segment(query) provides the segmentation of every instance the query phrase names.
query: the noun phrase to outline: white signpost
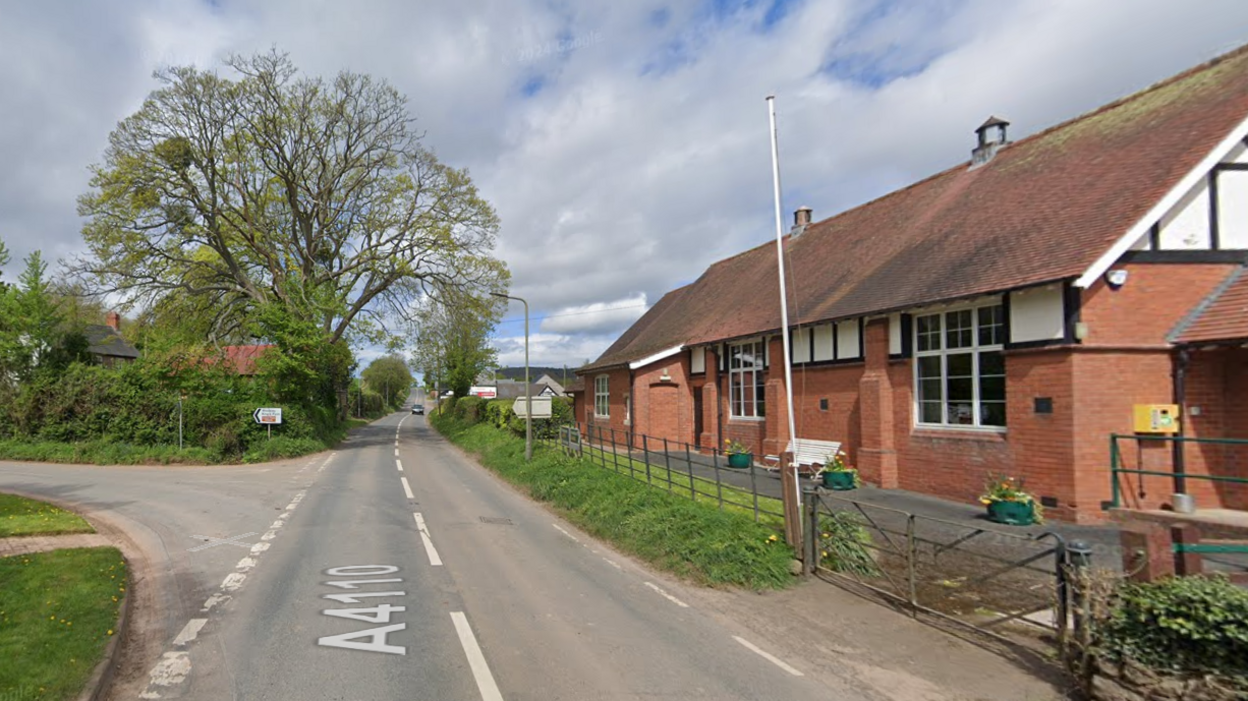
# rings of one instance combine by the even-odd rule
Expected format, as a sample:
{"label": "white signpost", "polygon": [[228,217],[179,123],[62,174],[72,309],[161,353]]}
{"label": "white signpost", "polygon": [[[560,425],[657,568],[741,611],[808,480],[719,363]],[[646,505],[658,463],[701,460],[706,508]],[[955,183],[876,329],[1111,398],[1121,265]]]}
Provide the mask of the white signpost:
{"label": "white signpost", "polygon": [[257,408],[253,413],[254,420],[259,424],[266,425],[268,429],[269,438],[271,438],[271,429],[273,425],[282,425],[282,408]]}

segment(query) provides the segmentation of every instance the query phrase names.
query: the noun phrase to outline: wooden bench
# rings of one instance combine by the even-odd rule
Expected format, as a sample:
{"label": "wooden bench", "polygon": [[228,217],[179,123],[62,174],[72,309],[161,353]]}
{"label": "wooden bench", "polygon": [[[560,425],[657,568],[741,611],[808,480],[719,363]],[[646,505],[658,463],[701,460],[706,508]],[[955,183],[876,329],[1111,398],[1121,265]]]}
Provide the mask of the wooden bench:
{"label": "wooden bench", "polygon": [[[841,447],[841,442],[799,438],[789,442],[784,452],[793,455],[790,466],[797,466],[799,474],[814,472],[814,465],[822,465],[827,462],[828,456],[837,454]],[[765,455],[764,460],[764,467],[771,470],[778,470],[781,463],[781,455]]]}

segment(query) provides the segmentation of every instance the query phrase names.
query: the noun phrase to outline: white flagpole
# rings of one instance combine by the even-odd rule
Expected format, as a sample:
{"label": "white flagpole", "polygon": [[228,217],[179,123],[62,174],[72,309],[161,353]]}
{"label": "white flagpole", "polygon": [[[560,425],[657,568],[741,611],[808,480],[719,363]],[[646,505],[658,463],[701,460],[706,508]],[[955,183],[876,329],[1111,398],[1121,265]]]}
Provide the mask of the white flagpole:
{"label": "white flagpole", "polygon": [[[795,421],[793,404],[791,359],[783,244],[783,225],[782,220],[780,174],[778,160],[778,142],[773,94],[766,97],[768,105],[771,134],[771,145],[775,209],[776,243],[778,263],[781,318],[781,332],[783,343],[788,426],[790,441],[796,440]],[[792,465],[796,503],[800,520],[802,502],[801,497],[800,481],[796,465]]]}

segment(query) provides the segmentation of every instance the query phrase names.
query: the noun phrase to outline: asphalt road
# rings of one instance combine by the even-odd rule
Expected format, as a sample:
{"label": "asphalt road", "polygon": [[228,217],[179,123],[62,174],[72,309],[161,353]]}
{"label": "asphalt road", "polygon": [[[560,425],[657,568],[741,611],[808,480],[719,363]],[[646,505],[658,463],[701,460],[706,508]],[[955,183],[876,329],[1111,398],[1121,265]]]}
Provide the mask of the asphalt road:
{"label": "asphalt road", "polygon": [[80,506],[107,533],[127,539],[126,549],[141,576],[134,589],[137,618],[112,698],[249,699],[544,699],[860,699],[841,682],[797,669],[771,653],[782,646],[719,615],[703,612],[689,591],[604,548],[509,488],[443,441],[419,416],[401,414],[359,429],[336,451],[270,465],[203,468],[135,468],[0,464],[0,488]]}

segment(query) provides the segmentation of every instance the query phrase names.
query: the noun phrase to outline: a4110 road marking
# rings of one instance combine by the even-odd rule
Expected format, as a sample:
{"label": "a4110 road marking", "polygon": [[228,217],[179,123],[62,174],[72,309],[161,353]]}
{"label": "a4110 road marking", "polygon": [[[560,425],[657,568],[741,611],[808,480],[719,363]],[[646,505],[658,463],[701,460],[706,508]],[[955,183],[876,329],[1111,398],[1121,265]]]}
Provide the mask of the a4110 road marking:
{"label": "a4110 road marking", "polygon": [[[387,565],[356,565],[332,568],[325,571],[326,576],[348,578],[342,580],[322,582],[326,585],[348,590],[344,593],[324,594],[322,598],[346,604],[362,604],[367,599],[399,597],[406,596],[404,591],[361,591],[361,585],[401,583],[401,578],[383,576],[398,573],[399,567]],[[391,654],[406,655],[406,647],[388,644],[387,637],[390,633],[406,630],[406,623],[396,623],[363,630],[321,637],[317,645]],[[392,614],[405,612],[405,607],[381,603],[373,606],[321,610],[323,615],[350,620],[378,624],[390,624]]]}

